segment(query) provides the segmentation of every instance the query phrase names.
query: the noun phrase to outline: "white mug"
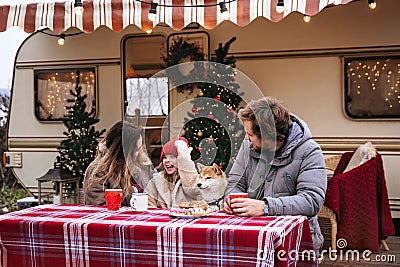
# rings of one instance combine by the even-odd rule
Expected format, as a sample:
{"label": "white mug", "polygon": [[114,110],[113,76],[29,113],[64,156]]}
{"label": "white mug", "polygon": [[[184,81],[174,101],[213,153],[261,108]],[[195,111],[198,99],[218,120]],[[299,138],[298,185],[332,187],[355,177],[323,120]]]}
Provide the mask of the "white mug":
{"label": "white mug", "polygon": [[132,193],[132,196],[130,202],[130,206],[136,211],[147,211],[148,209],[148,194],[146,193]]}

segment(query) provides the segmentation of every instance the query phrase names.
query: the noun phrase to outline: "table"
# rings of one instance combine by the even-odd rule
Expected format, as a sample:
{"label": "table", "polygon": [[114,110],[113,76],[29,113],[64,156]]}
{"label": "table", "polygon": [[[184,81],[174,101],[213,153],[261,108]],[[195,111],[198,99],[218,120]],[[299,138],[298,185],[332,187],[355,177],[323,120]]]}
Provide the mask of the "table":
{"label": "table", "polygon": [[169,217],[168,210],[155,209],[144,212],[136,212],[126,206],[117,211],[109,211],[104,207],[98,207],[78,205],[48,204],[0,215],[0,266],[18,267],[31,266],[43,267],[64,266],[68,267],[109,266],[317,266],[316,262],[313,258],[303,257],[301,253],[312,254],[313,246],[307,217],[301,216],[259,217],[244,218],[219,212],[215,212],[206,217],[189,219]]}

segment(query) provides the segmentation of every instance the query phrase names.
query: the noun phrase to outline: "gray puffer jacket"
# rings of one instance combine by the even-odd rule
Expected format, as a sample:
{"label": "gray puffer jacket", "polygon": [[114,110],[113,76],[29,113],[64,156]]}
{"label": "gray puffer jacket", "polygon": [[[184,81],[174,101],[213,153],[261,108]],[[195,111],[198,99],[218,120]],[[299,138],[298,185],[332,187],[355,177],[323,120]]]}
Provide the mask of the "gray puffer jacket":
{"label": "gray puffer jacket", "polygon": [[266,199],[269,205],[269,215],[277,216],[280,215],[303,215],[308,216],[315,249],[318,250],[322,245],[323,239],[317,219],[317,214],[323,205],[326,191],[327,181],[324,159],[321,149],[317,143],[311,139],[312,136],[307,124],[295,116],[291,114],[291,123],[289,131],[289,135],[282,147],[274,153],[260,153],[253,150],[250,141],[244,140],[229,174],[228,184],[226,192],[226,196],[234,192],[248,192],[250,198],[257,199]]}

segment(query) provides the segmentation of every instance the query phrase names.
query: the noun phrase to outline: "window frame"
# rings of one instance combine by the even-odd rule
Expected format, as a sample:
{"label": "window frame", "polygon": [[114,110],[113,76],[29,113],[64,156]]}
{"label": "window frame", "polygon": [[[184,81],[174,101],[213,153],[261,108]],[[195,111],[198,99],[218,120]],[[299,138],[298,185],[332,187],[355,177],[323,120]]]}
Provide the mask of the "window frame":
{"label": "window frame", "polygon": [[[67,72],[72,72],[76,73],[78,71],[90,71],[94,73],[93,95],[94,95],[93,100],[95,101],[94,106],[95,110],[94,115],[97,119],[98,111],[97,86],[98,82],[98,78],[97,67],[90,65],[90,66],[86,65],[84,66],[69,66],[57,67],[51,68],[53,67],[46,68],[34,69],[34,113],[37,120],[43,123],[50,122],[55,122],[62,123],[63,118],[48,119],[44,119],[40,117],[40,113],[39,108],[40,110],[39,99],[38,76],[44,73]],[[69,105],[68,102],[65,102],[65,106]]]}
{"label": "window frame", "polygon": [[[165,41],[165,49],[167,46],[167,39],[168,41],[167,35],[161,33],[151,34],[152,35],[144,34],[131,34],[124,36],[121,42],[121,60],[122,82],[123,88],[124,106],[123,111],[125,116],[127,116],[127,112],[128,104],[127,93],[126,74],[128,70],[127,67],[128,63],[127,62],[127,57],[126,44],[129,39],[136,38],[146,38],[163,37]],[[144,115],[146,116],[141,115],[141,118],[156,119],[164,119],[169,116],[168,115]],[[156,72],[150,75],[143,75],[139,78],[149,78],[163,69],[160,64],[160,68],[155,68]],[[168,88],[168,112],[169,114],[171,102],[170,101],[170,88]],[[143,64],[142,66],[146,67],[150,67],[150,64]],[[132,118],[136,116],[128,116]],[[161,50],[160,55],[161,57]]]}
{"label": "window frame", "polygon": [[[360,115],[354,114],[350,111],[348,106],[351,99],[349,94],[349,90],[355,88],[349,88],[349,79],[347,74],[348,68],[348,64],[353,61],[363,61],[377,60],[384,61],[388,59],[392,60],[393,59],[400,61],[400,54],[384,54],[380,55],[373,55],[351,56],[343,56],[343,77],[344,75],[343,84],[343,107],[345,115],[350,119],[355,120],[369,121],[378,120],[400,120],[400,112],[396,115],[382,115],[378,114],[374,115],[375,114],[369,115]],[[385,90],[381,87],[379,87],[379,90]],[[400,74],[398,76],[400,79]]]}

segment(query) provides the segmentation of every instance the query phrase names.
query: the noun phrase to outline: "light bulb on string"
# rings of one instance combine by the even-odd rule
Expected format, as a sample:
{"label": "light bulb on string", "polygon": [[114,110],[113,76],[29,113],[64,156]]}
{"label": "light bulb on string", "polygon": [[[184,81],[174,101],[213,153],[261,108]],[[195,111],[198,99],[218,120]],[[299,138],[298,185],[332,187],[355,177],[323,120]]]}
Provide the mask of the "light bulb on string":
{"label": "light bulb on string", "polygon": [[156,20],[157,16],[157,9],[158,3],[152,2],[150,4],[150,9],[148,14],[148,18],[149,20],[154,22]]}
{"label": "light bulb on string", "polygon": [[230,18],[230,14],[225,2],[219,2],[220,10],[221,14],[221,18],[224,20],[228,20]]}
{"label": "light bulb on string", "polygon": [[74,7],[74,11],[75,15],[80,16],[82,15],[84,10],[83,5],[81,1],[82,0],[75,0]]}
{"label": "light bulb on string", "polygon": [[375,1],[376,0],[368,0],[368,5],[371,10],[374,10],[375,9],[377,5]]}
{"label": "light bulb on string", "polygon": [[65,34],[61,34],[59,37],[58,41],[57,39],[58,45],[63,46],[65,43]]}
{"label": "light bulb on string", "polygon": [[276,7],[276,12],[280,14],[284,12],[284,0],[278,0]]}
{"label": "light bulb on string", "polygon": [[303,18],[304,22],[308,23],[309,21],[310,23],[311,18],[312,17],[308,15],[304,15]]}

